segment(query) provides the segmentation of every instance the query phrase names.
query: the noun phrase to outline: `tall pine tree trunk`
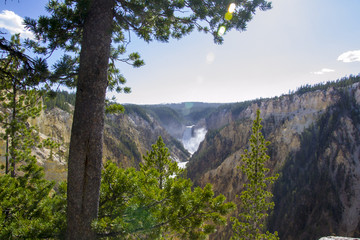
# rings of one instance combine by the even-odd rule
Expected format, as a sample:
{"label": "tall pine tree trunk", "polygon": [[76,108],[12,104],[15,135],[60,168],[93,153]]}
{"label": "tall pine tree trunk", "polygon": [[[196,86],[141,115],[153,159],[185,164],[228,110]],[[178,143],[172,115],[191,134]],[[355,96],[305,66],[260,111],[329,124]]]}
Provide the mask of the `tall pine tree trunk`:
{"label": "tall pine tree trunk", "polygon": [[5,160],[6,164],[5,165],[5,174],[8,174],[9,172],[9,138],[7,133],[6,135],[6,149],[5,153],[6,151]]}
{"label": "tall pine tree trunk", "polygon": [[11,177],[15,177],[16,175],[15,169],[16,167],[16,162],[15,149],[17,149],[17,145],[14,140],[16,137],[16,129],[14,125],[17,115],[16,116],[17,110],[17,87],[16,80],[13,80],[13,100],[12,98],[13,103],[12,107],[11,132],[12,136],[10,149],[11,163]]}
{"label": "tall pine tree trunk", "polygon": [[68,168],[68,191],[67,222],[67,239],[84,239],[88,240],[95,239],[96,235],[91,229],[91,222],[97,217],[101,174],[104,119],[105,96],[107,85],[107,71],[110,52],[111,38],[113,15],[115,0],[89,0],[90,3],[84,24],[83,37],[81,45],[80,62],[76,100],[70,145]]}

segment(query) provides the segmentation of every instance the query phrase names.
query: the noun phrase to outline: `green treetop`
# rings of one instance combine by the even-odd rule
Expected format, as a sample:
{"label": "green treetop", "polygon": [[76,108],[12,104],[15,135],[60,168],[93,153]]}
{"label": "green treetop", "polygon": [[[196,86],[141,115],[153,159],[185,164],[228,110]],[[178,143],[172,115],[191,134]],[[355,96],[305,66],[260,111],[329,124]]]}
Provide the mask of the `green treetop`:
{"label": "green treetop", "polygon": [[183,169],[179,168],[178,164],[170,159],[170,154],[163,141],[161,137],[159,137],[156,143],[152,147],[152,151],[148,152],[146,156],[142,156],[146,164],[140,164],[141,171],[146,172],[150,174],[155,176],[158,180],[159,185],[159,189],[163,189],[165,185],[165,181],[173,177],[178,177],[183,171]]}
{"label": "green treetop", "polygon": [[278,239],[277,233],[273,234],[265,231],[266,220],[270,209],[273,209],[274,204],[271,200],[273,194],[269,191],[269,187],[278,177],[278,175],[268,177],[269,169],[265,167],[265,163],[270,159],[266,152],[267,151],[267,147],[270,143],[265,141],[263,134],[261,133],[262,125],[261,126],[260,110],[257,110],[257,114],[252,127],[252,134],[249,141],[250,145],[250,149],[245,151],[245,152],[242,156],[242,164],[241,169],[247,180],[243,190],[240,196],[241,201],[240,205],[238,218],[232,217],[233,225],[233,240],[241,239],[242,240],[258,240],[269,239],[273,240]]}
{"label": "green treetop", "polygon": [[225,224],[226,220],[225,215],[235,208],[233,203],[225,203],[225,197],[221,195],[215,197],[210,184],[203,188],[198,187],[192,190],[192,183],[189,179],[185,179],[180,176],[183,171],[169,157],[168,151],[160,136],[156,143],[152,146],[152,150],[144,158],[145,163],[140,166],[140,171],[130,168],[125,170],[117,167],[112,163],[108,162],[105,167],[101,184],[99,217],[93,224],[98,236],[120,239],[204,239],[216,230],[217,225]]}

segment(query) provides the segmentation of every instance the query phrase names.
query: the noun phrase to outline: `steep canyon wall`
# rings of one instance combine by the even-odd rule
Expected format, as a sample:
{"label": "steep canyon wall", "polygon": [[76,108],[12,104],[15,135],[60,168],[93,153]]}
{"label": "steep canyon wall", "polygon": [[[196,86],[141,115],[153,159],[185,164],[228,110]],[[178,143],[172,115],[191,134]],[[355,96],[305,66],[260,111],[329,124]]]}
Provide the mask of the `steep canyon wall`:
{"label": "steep canyon wall", "polygon": [[[256,113],[256,109],[260,109],[263,120],[263,131],[265,138],[271,142],[268,151],[270,158],[268,165],[272,173],[280,173],[280,178],[273,187],[274,199],[276,206],[268,225],[270,230],[275,230],[279,232],[281,239],[315,239],[322,236],[335,234],[349,236],[359,235],[360,227],[359,187],[360,177],[359,167],[360,141],[360,87],[359,82],[345,88],[329,88],[325,90],[312,91],[301,94],[294,94],[271,99],[259,100],[233,105],[220,109],[207,118],[207,126],[209,131],[199,149],[193,156],[188,165],[188,176],[194,180],[197,185],[203,186],[209,182],[213,184],[216,192],[224,194],[228,199],[239,203],[239,198],[235,198],[241,191],[245,180],[238,168],[242,163],[240,157],[244,149],[248,147],[248,142],[251,132],[251,125]],[[230,232],[229,227],[215,235],[213,239],[226,239]]]}

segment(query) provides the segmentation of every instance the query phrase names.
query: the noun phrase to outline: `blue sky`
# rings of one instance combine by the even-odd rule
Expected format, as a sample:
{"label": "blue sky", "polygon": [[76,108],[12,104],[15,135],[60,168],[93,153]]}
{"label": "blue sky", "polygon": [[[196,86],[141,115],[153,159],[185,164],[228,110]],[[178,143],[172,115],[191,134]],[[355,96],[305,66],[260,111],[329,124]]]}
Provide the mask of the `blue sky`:
{"label": "blue sky", "polygon": [[[132,93],[116,95],[118,102],[142,104],[167,103],[190,101],[217,102],[236,102],[258,98],[278,96],[305,84],[313,84],[337,79],[351,74],[356,75],[360,73],[360,0],[273,0],[273,9],[265,12],[258,11],[245,32],[231,31],[224,36],[225,40],[222,45],[214,45],[211,35],[196,32],[179,40],[172,40],[168,43],[153,42],[148,44],[133,37],[127,52],[138,51],[147,64],[138,70],[124,64],[119,64],[119,68],[128,80],[127,86],[132,87]],[[21,17],[29,16],[34,18],[45,13],[44,7],[47,0],[8,0],[0,2],[0,28],[13,31],[19,24]]]}

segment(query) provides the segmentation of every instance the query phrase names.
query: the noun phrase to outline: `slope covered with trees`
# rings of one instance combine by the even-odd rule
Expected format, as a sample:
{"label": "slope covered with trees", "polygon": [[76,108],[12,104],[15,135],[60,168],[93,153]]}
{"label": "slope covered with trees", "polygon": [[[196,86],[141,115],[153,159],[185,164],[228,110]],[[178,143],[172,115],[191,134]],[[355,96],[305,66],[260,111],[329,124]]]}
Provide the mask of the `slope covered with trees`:
{"label": "slope covered with trees", "polygon": [[[354,203],[359,196],[359,191],[357,190],[359,173],[360,127],[360,117],[359,104],[351,93],[344,89],[338,102],[329,108],[308,128],[304,130],[300,137],[300,149],[294,153],[289,155],[281,171],[281,177],[275,186],[274,190],[276,206],[270,224],[273,229],[278,229],[281,233],[281,237],[287,239],[299,239],[316,238],[330,234],[330,231],[347,236],[358,236],[360,232],[360,224],[359,217],[350,212],[355,210],[359,205]],[[283,222],[288,222],[287,226],[283,227]]]}
{"label": "slope covered with trees", "polygon": [[[270,161],[265,165],[273,173],[279,173],[280,177],[273,189],[275,206],[272,216],[267,224],[269,230],[278,231],[280,239],[314,239],[327,235],[352,236],[356,237],[359,233],[360,214],[358,200],[359,196],[358,185],[360,160],[359,156],[360,152],[359,132],[360,128],[360,76],[351,76],[341,80],[316,86],[311,90],[299,94],[295,93],[285,95],[271,99],[259,99],[255,101],[224,106],[207,118],[207,126],[211,129],[199,149],[191,158],[187,169],[188,175],[199,187],[209,182],[213,184],[216,193],[223,193],[228,199],[240,204],[236,197],[243,191],[242,187],[245,179],[236,167],[244,148],[248,145],[247,140],[251,131],[251,119],[255,117],[256,109],[260,108],[263,121],[262,132],[266,139],[270,141],[269,150]],[[229,237],[231,232],[229,228],[213,238]]]}

